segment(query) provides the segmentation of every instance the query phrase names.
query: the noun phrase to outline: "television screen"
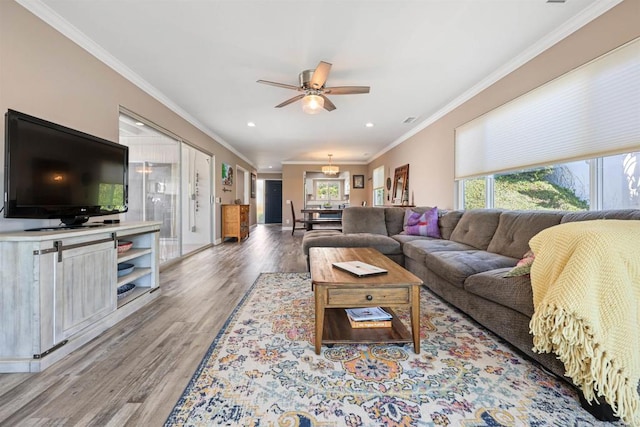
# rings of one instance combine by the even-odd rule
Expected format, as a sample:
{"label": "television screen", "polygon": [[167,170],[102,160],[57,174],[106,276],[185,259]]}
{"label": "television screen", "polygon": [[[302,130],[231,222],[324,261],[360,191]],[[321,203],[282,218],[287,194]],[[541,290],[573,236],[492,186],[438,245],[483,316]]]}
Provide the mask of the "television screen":
{"label": "television screen", "polygon": [[127,212],[128,147],[12,110],[6,113],[5,149],[5,218],[34,218],[43,219],[60,218],[66,225],[85,221],[91,216]]}

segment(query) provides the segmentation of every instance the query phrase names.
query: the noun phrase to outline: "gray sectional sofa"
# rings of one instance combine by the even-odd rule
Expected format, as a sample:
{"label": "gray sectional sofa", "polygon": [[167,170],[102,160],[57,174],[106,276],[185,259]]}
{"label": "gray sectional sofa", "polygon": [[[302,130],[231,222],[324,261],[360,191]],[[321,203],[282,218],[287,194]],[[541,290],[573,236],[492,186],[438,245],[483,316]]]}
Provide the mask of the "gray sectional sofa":
{"label": "gray sectional sofa", "polygon": [[[543,229],[565,222],[598,219],[627,219],[640,220],[640,210],[613,210],[580,212],[495,210],[489,209],[461,211],[438,211],[438,222],[441,238],[406,235],[403,230],[406,207],[350,207],[343,211],[343,232],[318,230],[305,233],[302,244],[304,253],[308,257],[310,247],[373,247],[421,278],[426,286],[443,299],[455,306],[555,374],[564,378],[564,366],[554,355],[534,353],[532,337],[529,333],[529,323],[533,313],[533,297],[529,276],[503,277],[529,249],[528,241]],[[422,212],[430,208],[422,207],[411,210]]]}

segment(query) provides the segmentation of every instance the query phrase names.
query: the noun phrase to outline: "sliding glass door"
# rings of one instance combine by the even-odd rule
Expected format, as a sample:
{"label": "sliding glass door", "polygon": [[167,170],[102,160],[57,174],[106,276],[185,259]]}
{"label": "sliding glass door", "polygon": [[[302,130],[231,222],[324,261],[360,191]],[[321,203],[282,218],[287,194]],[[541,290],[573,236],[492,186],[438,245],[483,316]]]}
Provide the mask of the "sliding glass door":
{"label": "sliding glass door", "polygon": [[161,221],[160,238],[160,263],[171,260],[180,256],[180,213],[179,208],[180,174],[180,141],[156,130],[149,126],[128,116],[120,115],[120,143],[129,147],[129,210],[125,215],[126,221]]}
{"label": "sliding glass door", "polygon": [[159,131],[150,124],[121,113],[120,118],[120,143],[129,147],[129,210],[125,215],[125,221],[160,221],[160,262],[165,263],[193,251],[213,243],[212,189],[213,163],[211,155],[203,152],[164,132]]}

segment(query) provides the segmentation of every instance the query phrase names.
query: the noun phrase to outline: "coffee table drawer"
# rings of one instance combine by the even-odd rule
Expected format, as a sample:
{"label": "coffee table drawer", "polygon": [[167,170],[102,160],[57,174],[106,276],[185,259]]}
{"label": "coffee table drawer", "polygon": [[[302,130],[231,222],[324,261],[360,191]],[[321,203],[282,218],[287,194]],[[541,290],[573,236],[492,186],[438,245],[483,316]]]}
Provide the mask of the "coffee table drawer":
{"label": "coffee table drawer", "polygon": [[366,305],[370,304],[377,305],[402,304],[408,304],[410,300],[409,288],[404,287],[402,288],[359,289],[350,288],[332,289],[327,289],[327,299],[328,305],[332,305],[347,306],[352,305],[356,306],[362,304]]}

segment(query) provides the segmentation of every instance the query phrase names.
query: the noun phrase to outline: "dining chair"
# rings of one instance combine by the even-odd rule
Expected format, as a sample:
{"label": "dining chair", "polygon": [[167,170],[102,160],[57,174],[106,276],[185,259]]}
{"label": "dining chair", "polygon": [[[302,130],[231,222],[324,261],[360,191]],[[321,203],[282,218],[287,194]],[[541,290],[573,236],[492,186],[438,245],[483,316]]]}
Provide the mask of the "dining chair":
{"label": "dining chair", "polygon": [[301,229],[306,230],[306,224],[304,223],[304,219],[297,219],[296,216],[293,201],[290,201],[291,211],[293,224],[292,225],[292,233],[291,233],[293,236],[296,229],[296,224],[302,224],[304,228]]}

